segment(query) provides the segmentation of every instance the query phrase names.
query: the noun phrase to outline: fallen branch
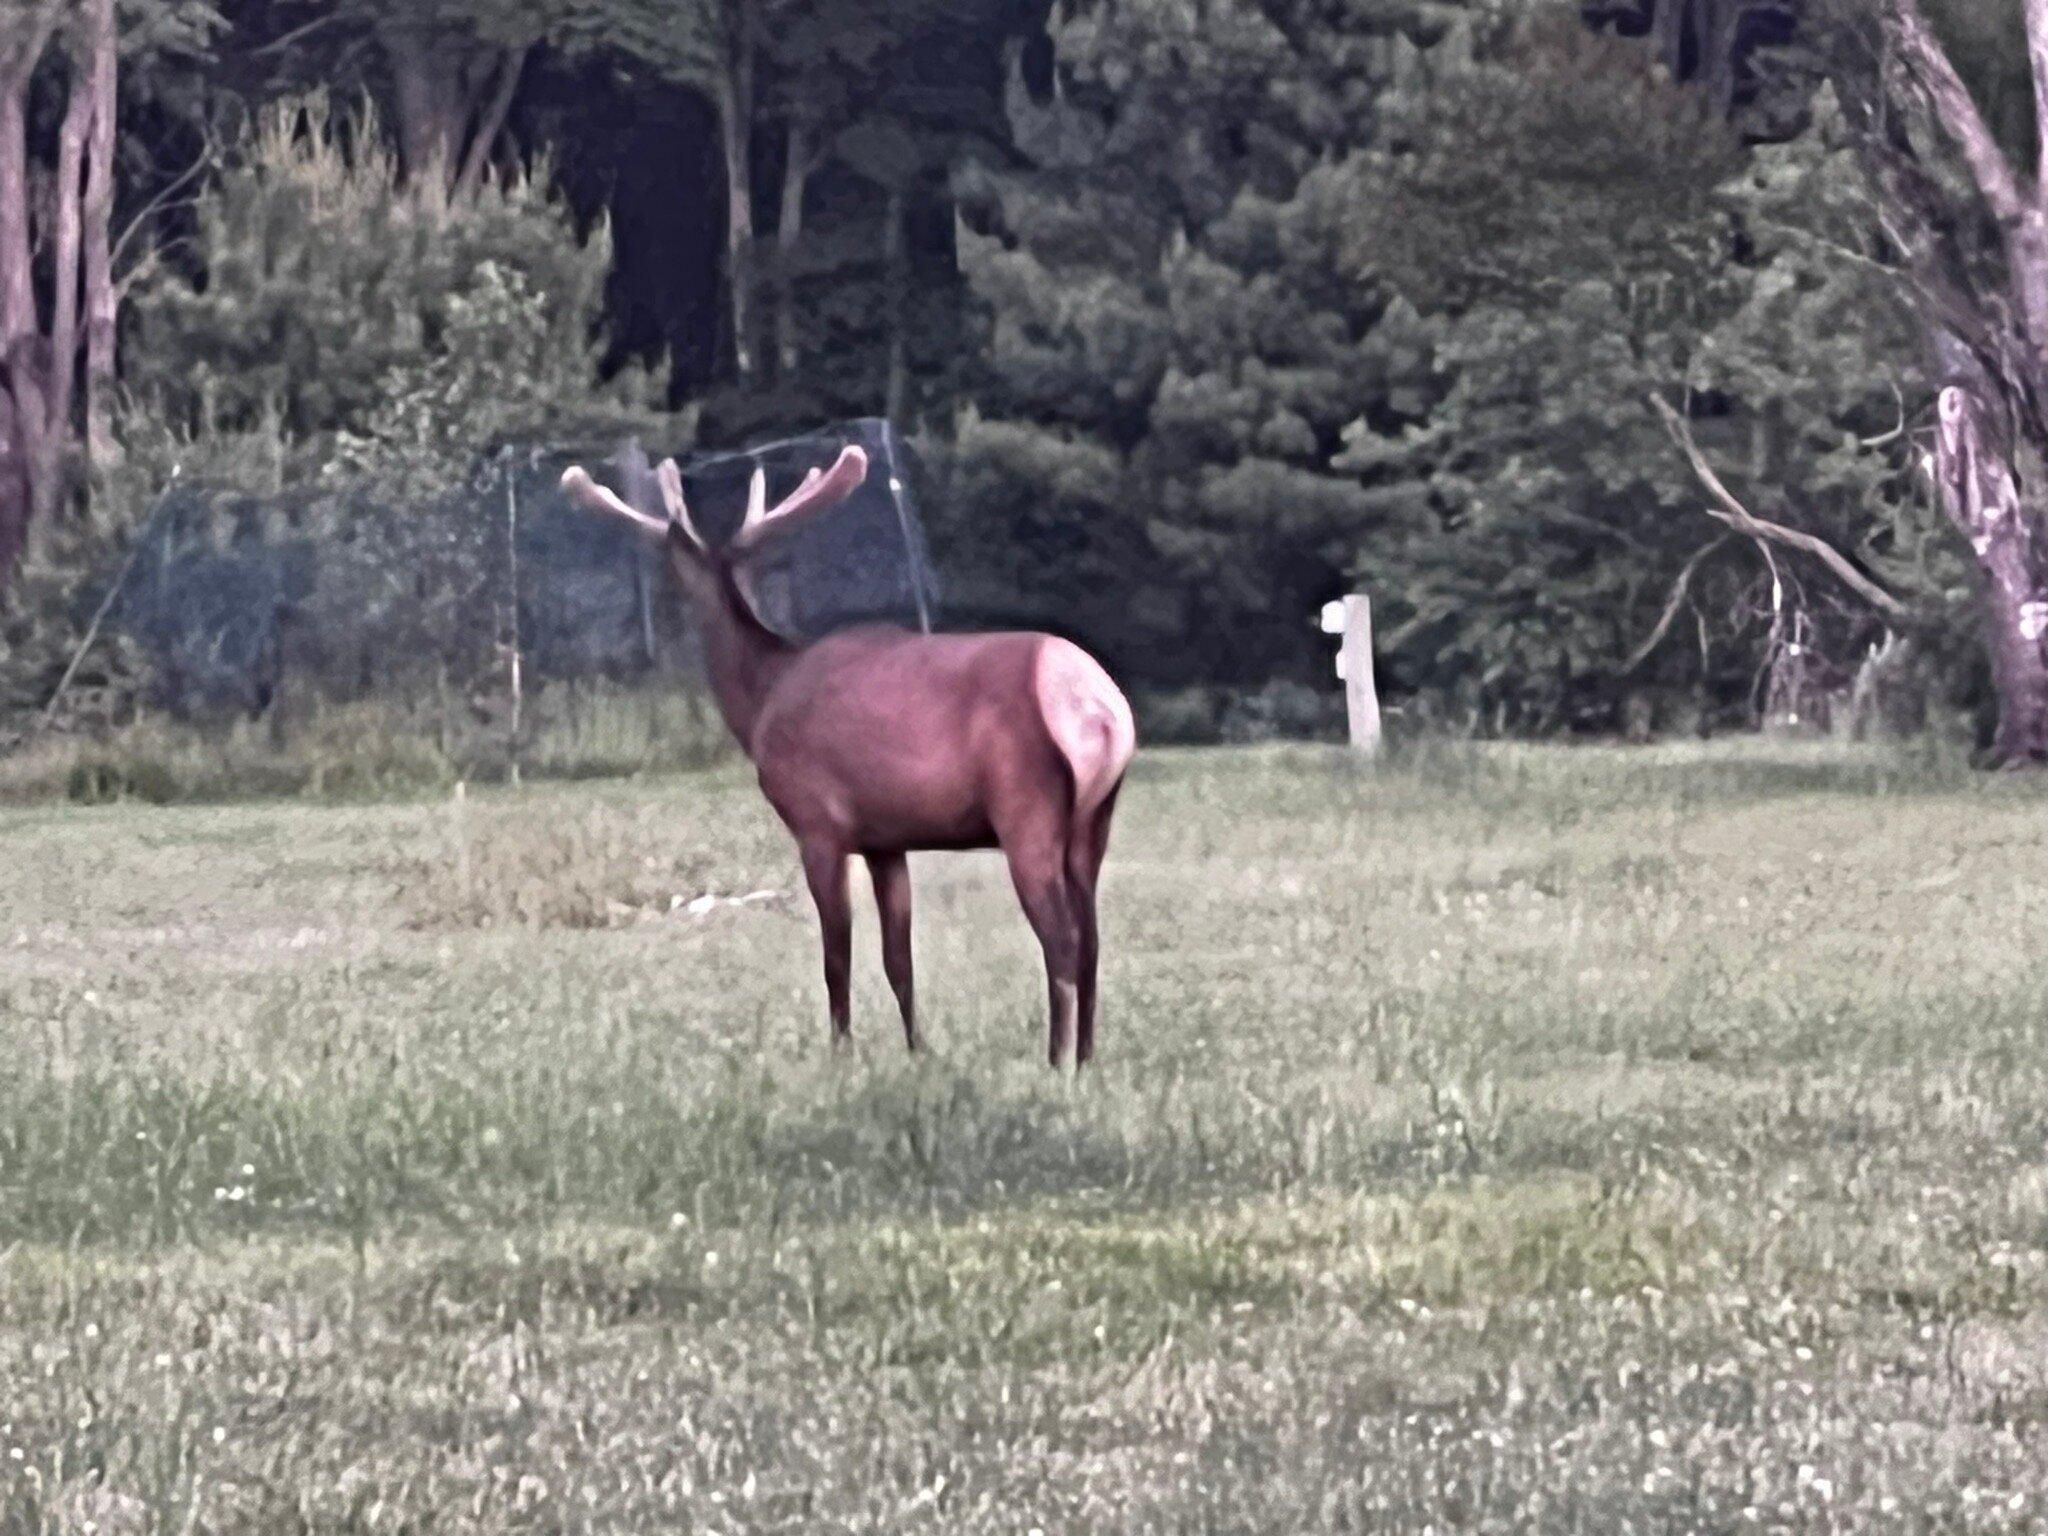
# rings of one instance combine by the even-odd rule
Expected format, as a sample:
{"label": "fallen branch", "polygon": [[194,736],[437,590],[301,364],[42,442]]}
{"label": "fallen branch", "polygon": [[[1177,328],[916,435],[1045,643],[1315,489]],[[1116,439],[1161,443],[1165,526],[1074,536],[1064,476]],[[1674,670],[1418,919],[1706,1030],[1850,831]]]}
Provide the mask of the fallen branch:
{"label": "fallen branch", "polygon": [[28,734],[30,739],[38,736],[53,723],[60,706],[79,670],[97,641],[103,626],[131,575],[144,546],[143,534],[138,530],[133,544],[116,577],[92,617],[81,641]]}
{"label": "fallen branch", "polygon": [[1839,550],[1815,535],[1754,516],[1732,492],[1705,457],[1684,417],[1661,397],[1653,394],[1648,398],[1711,498],[1708,514],[1751,539],[1776,543],[1812,555],[1861,597],[1891,617],[1904,619],[1910,615],[1909,606],[1863,574]]}
{"label": "fallen branch", "polygon": [[1682,569],[1673,587],[1663,613],[1654,629],[1624,663],[1623,675],[1631,674],[1654,652],[1668,634],[1683,609],[1692,582],[1700,566],[1732,538],[1732,533],[1718,536],[1693,554]]}

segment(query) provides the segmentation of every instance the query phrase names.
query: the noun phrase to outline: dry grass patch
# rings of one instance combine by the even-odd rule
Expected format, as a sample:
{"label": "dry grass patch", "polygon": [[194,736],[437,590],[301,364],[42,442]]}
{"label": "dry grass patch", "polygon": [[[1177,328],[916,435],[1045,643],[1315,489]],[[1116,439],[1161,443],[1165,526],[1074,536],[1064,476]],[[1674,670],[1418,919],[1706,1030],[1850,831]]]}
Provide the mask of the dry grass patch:
{"label": "dry grass patch", "polygon": [[474,803],[458,788],[427,851],[397,861],[399,891],[413,925],[431,929],[524,928],[586,930],[616,927],[682,912],[705,895],[710,864],[699,844],[679,835],[671,817],[653,809],[602,803],[579,807],[557,805],[538,815],[533,807]]}

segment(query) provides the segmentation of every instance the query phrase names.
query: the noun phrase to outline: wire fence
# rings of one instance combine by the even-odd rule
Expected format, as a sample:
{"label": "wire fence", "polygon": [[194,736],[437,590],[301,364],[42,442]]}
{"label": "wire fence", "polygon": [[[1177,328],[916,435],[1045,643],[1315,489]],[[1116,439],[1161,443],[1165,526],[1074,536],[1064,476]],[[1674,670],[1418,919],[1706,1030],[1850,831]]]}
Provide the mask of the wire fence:
{"label": "wire fence", "polygon": [[[260,714],[294,691],[329,699],[505,688],[515,702],[524,689],[559,682],[693,672],[699,657],[687,615],[668,585],[660,551],[628,529],[575,507],[558,489],[562,469],[583,462],[631,496],[632,464],[670,451],[659,445],[617,444],[601,449],[528,446],[481,461],[457,489],[423,501],[383,494],[364,484],[298,486],[272,496],[174,484],[153,509],[106,605],[106,626],[140,650],[157,707],[185,716],[228,709]],[[807,521],[760,551],[756,586],[769,626],[802,641],[854,622],[883,621],[930,629],[940,601],[916,500],[914,467],[889,423],[869,418],[734,453],[676,453],[696,523],[715,541],[738,525],[757,466],[776,498],[857,442],[871,461],[867,482],[835,512]]]}

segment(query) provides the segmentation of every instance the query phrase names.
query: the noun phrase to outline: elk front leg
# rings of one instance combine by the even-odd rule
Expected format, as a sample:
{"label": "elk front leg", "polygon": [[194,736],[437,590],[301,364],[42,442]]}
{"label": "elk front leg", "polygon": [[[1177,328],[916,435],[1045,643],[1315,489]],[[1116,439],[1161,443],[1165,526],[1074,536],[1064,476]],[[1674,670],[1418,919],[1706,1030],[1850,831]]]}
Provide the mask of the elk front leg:
{"label": "elk front leg", "polygon": [[884,969],[900,1008],[908,1048],[914,1052],[920,1046],[915,1014],[912,945],[912,889],[907,854],[897,852],[867,855],[880,917]]}
{"label": "elk front leg", "polygon": [[800,850],[806,878],[819,918],[828,1006],[835,1044],[850,1039],[851,916],[846,873],[846,852],[836,845],[806,844]]}

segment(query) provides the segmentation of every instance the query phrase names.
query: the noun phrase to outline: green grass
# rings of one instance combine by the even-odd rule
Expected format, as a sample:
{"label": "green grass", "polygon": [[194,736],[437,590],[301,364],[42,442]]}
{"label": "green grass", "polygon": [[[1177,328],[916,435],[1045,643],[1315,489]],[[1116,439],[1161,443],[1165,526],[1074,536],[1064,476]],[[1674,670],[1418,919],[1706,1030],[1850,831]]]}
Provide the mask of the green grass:
{"label": "green grass", "polygon": [[[0,1527],[0,1531],[1310,1531],[1416,1532],[2036,1531],[2048,1517],[2048,789],[1934,760],[1757,742],[1634,750],[1427,746],[1371,773],[1320,749],[1148,752],[1127,794],[1106,882],[1104,1060],[1078,1085],[1043,1068],[1042,972],[998,861],[957,855],[918,862],[920,973],[932,1051],[903,1054],[863,897],[855,1050],[829,1049],[811,926],[784,836],[739,770],[389,803],[27,808],[0,815]],[[692,913],[694,897],[767,891],[786,897]]]}

